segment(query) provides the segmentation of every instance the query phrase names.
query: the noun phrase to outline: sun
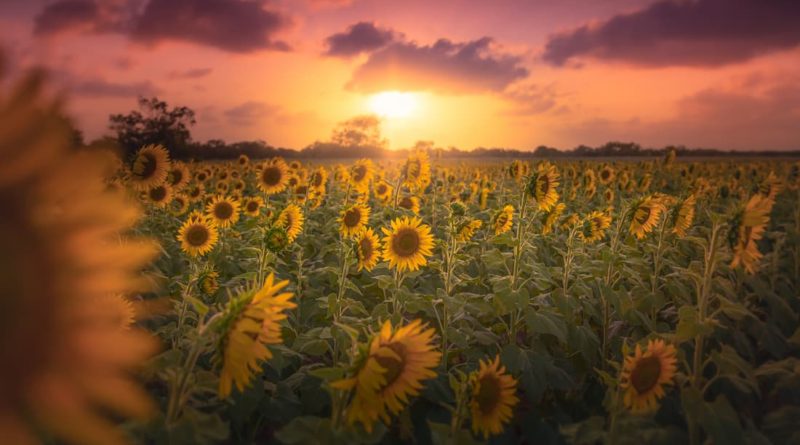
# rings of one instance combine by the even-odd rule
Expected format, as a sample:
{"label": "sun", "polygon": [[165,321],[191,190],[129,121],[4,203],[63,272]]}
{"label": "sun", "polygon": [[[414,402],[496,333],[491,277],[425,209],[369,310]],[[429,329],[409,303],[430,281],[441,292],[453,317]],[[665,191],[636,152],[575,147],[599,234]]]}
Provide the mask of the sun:
{"label": "sun", "polygon": [[408,117],[414,112],[417,107],[417,101],[415,95],[411,93],[395,91],[387,91],[375,94],[369,99],[369,106],[372,111],[380,116],[388,118],[401,118]]}

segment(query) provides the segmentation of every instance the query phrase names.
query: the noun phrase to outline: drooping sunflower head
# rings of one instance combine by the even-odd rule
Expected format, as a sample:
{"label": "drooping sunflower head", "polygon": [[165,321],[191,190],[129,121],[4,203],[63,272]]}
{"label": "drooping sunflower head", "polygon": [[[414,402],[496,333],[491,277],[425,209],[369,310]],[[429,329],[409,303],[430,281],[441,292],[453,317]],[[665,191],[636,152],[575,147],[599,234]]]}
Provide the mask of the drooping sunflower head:
{"label": "drooping sunflower head", "polygon": [[372,431],[374,425],[379,419],[388,423],[393,415],[400,413],[408,402],[410,397],[418,395],[425,380],[436,377],[434,369],[439,364],[441,353],[435,350],[434,339],[435,331],[417,319],[406,325],[394,330],[390,321],[384,323],[379,334],[374,336],[364,357],[359,357],[353,376],[333,383],[332,388],[354,391],[346,413],[348,424],[361,423],[368,432]]}
{"label": "drooping sunflower head", "polygon": [[415,196],[407,195],[398,200],[398,206],[405,209],[409,210],[418,216],[420,209],[420,205],[419,198]]}
{"label": "drooping sunflower head", "polygon": [[358,261],[358,270],[366,269],[367,271],[371,271],[377,264],[380,258],[380,243],[377,235],[372,228],[366,228],[365,230],[361,231],[355,240],[357,244],[356,247],[356,253]]}
{"label": "drooping sunflower head", "polygon": [[302,230],[304,222],[304,216],[302,210],[296,204],[289,204],[281,211],[276,220],[276,225],[285,229],[288,239],[290,243],[295,240]]}
{"label": "drooping sunflower head", "polygon": [[338,219],[340,226],[340,233],[346,238],[351,238],[359,234],[365,228],[368,223],[370,212],[370,208],[364,204],[359,203],[350,206],[342,210]]}
{"label": "drooping sunflower head", "polygon": [[167,176],[171,165],[168,152],[162,145],[146,145],[137,151],[130,169],[130,175],[129,175],[131,186],[139,190],[145,190],[163,183],[167,180]]}
{"label": "drooping sunflower head", "polygon": [[548,211],[557,203],[559,196],[557,189],[559,182],[560,176],[556,167],[548,162],[540,163],[535,173],[531,175],[528,182],[527,191],[529,195],[536,200],[538,208],[543,211]]}
{"label": "drooping sunflower head", "polygon": [[563,203],[558,203],[551,211],[546,214],[542,229],[542,234],[548,234],[552,232],[555,227],[556,223],[566,209],[566,205]]}
{"label": "drooping sunflower head", "polygon": [[260,168],[257,175],[257,180],[258,186],[265,194],[270,195],[279,193],[286,188],[289,177],[289,169],[285,162],[280,158],[274,158],[269,161],[265,162]]}
{"label": "drooping sunflower head", "polygon": [[676,234],[679,237],[685,237],[694,220],[696,203],[696,198],[694,194],[691,194],[675,206],[672,211],[672,232]]}
{"label": "drooping sunflower head", "polygon": [[409,156],[402,169],[403,180],[403,184],[412,190],[422,190],[430,183],[431,173],[430,162],[426,151],[417,149],[413,151]]}
{"label": "drooping sunflower head", "polygon": [[187,219],[181,227],[177,237],[181,244],[181,249],[189,255],[194,257],[204,255],[213,249],[217,242],[219,235],[215,224],[209,219],[205,217]]}
{"label": "drooping sunflower head", "polygon": [[272,272],[259,291],[250,290],[232,299],[228,304],[217,328],[221,333],[218,349],[218,362],[222,363],[218,391],[220,398],[228,398],[234,385],[242,392],[254,375],[261,370],[261,362],[271,358],[272,354],[266,345],[282,343],[282,339],[280,321],[287,317],[284,311],[295,308],[296,304],[291,300],[294,294],[280,291],[290,283],[287,281],[275,282]]}
{"label": "drooping sunflower head", "polygon": [[494,216],[493,220],[493,224],[495,235],[499,235],[508,232],[511,228],[513,224],[514,207],[511,205],[506,205],[502,209],[498,210]]}
{"label": "drooping sunflower head", "polygon": [[660,220],[662,215],[666,209],[662,200],[655,196],[651,195],[641,200],[635,204],[629,230],[637,239],[642,239],[653,230]]}
{"label": "drooping sunflower head", "polygon": [[645,352],[637,345],[634,354],[625,358],[620,379],[620,387],[624,392],[623,401],[626,407],[635,413],[653,411],[658,407],[658,400],[665,396],[664,386],[671,385],[677,369],[676,364],[676,350],[674,346],[666,344],[663,340],[657,340],[649,340]]}
{"label": "drooping sunflower head", "polygon": [[385,235],[384,239],[383,258],[389,262],[389,268],[397,269],[401,272],[408,270],[415,271],[427,263],[427,257],[431,256],[434,243],[429,225],[422,224],[420,219],[416,217],[404,217],[395,219],[391,224],[391,228],[381,228]]}
{"label": "drooping sunflower head", "polygon": [[356,190],[362,192],[368,190],[370,182],[374,173],[374,167],[372,161],[368,159],[360,159],[349,169],[349,178],[351,186]]}
{"label": "drooping sunflower head", "polygon": [[774,204],[773,200],[761,194],[755,194],[748,201],[744,208],[739,211],[732,220],[729,235],[729,241],[733,249],[732,269],[742,265],[747,273],[753,274],[758,270],[760,261],[763,255],[758,248],[758,242],[762,237],[770,218],[770,213]]}
{"label": "drooping sunflower head", "polygon": [[311,174],[309,178],[309,186],[313,189],[317,190],[321,190],[325,189],[328,181],[328,173],[326,169],[322,167],[317,167]]}
{"label": "drooping sunflower head", "polygon": [[491,435],[501,434],[504,424],[509,422],[513,416],[513,409],[519,400],[516,394],[517,380],[506,373],[505,367],[501,366],[498,355],[494,360],[481,360],[479,370],[472,373],[469,377],[472,390],[469,404],[470,408],[473,434],[482,434],[485,440]]}
{"label": "drooping sunflower head", "polygon": [[476,231],[482,227],[482,221],[477,219],[471,219],[460,226],[456,234],[456,240],[460,242],[466,242],[472,239]]}

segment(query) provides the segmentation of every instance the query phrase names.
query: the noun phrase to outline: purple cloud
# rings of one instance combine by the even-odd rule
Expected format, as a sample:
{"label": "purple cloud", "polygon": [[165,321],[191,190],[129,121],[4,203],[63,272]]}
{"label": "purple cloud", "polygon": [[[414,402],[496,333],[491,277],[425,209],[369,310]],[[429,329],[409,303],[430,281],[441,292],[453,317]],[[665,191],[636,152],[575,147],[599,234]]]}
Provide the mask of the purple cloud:
{"label": "purple cloud", "polygon": [[48,5],[34,18],[34,35],[49,35],[78,28],[87,27],[92,27],[98,20],[100,11],[97,4],[92,0],[63,0]]}
{"label": "purple cloud", "polygon": [[328,49],[325,54],[329,56],[342,57],[352,57],[364,52],[369,52],[385,46],[394,39],[395,33],[391,30],[377,27],[374,23],[368,22],[360,22],[350,26],[345,32],[337,33],[327,37],[325,41]]}
{"label": "purple cloud", "polygon": [[263,102],[255,101],[247,101],[235,107],[228,109],[223,112],[224,116],[233,124],[243,126],[251,126],[255,124],[266,117],[276,115],[279,111],[278,107]]}
{"label": "purple cloud", "polygon": [[214,69],[210,68],[195,68],[182,71],[172,71],[168,74],[168,78],[173,80],[178,79],[186,80],[187,79],[196,79],[204,77],[212,73]]}
{"label": "purple cloud", "polygon": [[99,78],[94,79],[76,80],[69,83],[69,90],[71,94],[78,96],[100,98],[115,97],[113,98],[147,96],[155,96],[162,92],[152,82],[148,81],[128,83],[122,83],[112,82]]}
{"label": "purple cloud", "polygon": [[618,15],[596,25],[584,25],[572,30],[551,36],[546,44],[542,59],[560,67],[575,58],[584,57],[649,66],[718,66],[740,62],[771,52],[789,49],[800,45],[800,2],[793,0],[702,0],[682,1],[662,0],[636,12]]}
{"label": "purple cloud", "polygon": [[484,37],[476,40],[464,42],[453,42],[447,39],[440,39],[431,45],[420,45],[414,42],[395,42],[371,53],[367,61],[356,69],[347,87],[354,90],[369,92],[392,89],[410,91],[430,90],[448,93],[464,93],[494,91],[501,91],[516,80],[527,77],[529,72],[522,64],[521,57],[504,53],[495,48],[491,37]]}

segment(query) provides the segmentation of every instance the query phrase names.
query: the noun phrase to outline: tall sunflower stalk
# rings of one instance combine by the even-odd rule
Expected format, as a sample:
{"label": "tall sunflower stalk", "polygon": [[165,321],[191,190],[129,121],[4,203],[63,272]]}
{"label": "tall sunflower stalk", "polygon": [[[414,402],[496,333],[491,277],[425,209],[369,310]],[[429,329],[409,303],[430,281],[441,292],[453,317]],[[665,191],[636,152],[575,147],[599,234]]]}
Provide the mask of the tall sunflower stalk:
{"label": "tall sunflower stalk", "polygon": [[[615,273],[614,266],[617,250],[628,215],[636,208],[628,205],[618,220],[610,245],[610,259],[606,271],[604,282],[607,288],[611,289],[615,281],[614,279]],[[603,318],[602,322],[601,353],[601,360],[602,368],[605,369],[607,365],[609,336],[609,329],[611,321],[611,310],[610,303],[604,292],[600,292],[601,298]]]}
{"label": "tall sunflower stalk", "polygon": [[651,277],[651,302],[652,306],[651,311],[651,316],[653,323],[653,327],[657,326],[657,321],[658,313],[661,308],[657,304],[655,297],[656,293],[659,287],[659,283],[660,273],[663,266],[662,262],[664,251],[664,241],[667,222],[668,217],[662,217],[659,227],[656,249],[653,253],[653,273]]}

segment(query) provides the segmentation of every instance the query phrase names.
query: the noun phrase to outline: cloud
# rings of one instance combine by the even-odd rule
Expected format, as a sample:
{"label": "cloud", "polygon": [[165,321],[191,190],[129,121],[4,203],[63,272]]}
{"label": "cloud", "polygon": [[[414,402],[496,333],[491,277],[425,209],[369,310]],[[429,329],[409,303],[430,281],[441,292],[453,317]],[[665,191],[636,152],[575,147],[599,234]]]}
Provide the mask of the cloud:
{"label": "cloud", "polygon": [[151,46],[166,41],[181,41],[213,47],[229,52],[244,53],[262,50],[289,51],[290,47],[286,42],[276,39],[275,35],[291,24],[291,19],[283,14],[266,8],[263,0],[156,0],[112,2],[97,0],[59,0],[46,6],[34,19],[34,33],[40,36],[51,35],[63,32],[78,31],[97,33],[123,33],[133,41]]}
{"label": "cloud", "polygon": [[681,99],[677,102],[677,112],[674,117],[660,121],[648,122],[637,119],[618,121],[603,119],[594,119],[561,128],[564,138],[579,143],[597,144],[610,140],[636,140],[648,145],[662,146],[669,144],[743,150],[777,150],[800,149],[800,128],[797,124],[800,119],[800,83],[795,80],[763,86],[752,92],[745,93],[739,88],[724,89],[716,88],[702,90]]}
{"label": "cloud", "polygon": [[682,1],[662,0],[636,12],[618,15],[597,24],[588,24],[549,37],[542,58],[553,65],[562,66],[576,58],[587,57],[603,60],[624,62],[647,66],[718,66],[741,62],[767,53],[794,48],[800,44],[800,2],[793,0],[700,0]]}
{"label": "cloud", "polygon": [[564,105],[560,103],[560,98],[565,94],[557,92],[556,85],[552,83],[543,85],[536,83],[531,83],[527,84],[516,84],[505,91],[504,96],[511,102],[514,107],[508,114],[525,116],[549,113],[564,113],[568,108]]}
{"label": "cloud", "polygon": [[347,86],[349,89],[366,92],[372,92],[384,90],[399,90],[410,91],[431,90],[439,92],[459,94],[490,91],[499,92],[518,79],[525,78],[530,73],[522,64],[521,57],[500,52],[495,46],[491,37],[483,37],[479,39],[465,42],[453,42],[447,39],[440,39],[431,45],[420,45],[414,42],[395,42],[373,52],[366,61],[355,70]]}
{"label": "cloud", "polygon": [[183,71],[172,71],[168,74],[168,78],[172,80],[180,79],[184,80],[191,79],[196,79],[204,77],[212,73],[214,69],[206,67],[208,68],[196,68],[190,69]]}
{"label": "cloud", "polygon": [[223,114],[232,124],[242,126],[251,126],[268,117],[274,116],[280,112],[279,107],[258,101],[248,101],[224,111]]}
{"label": "cloud", "polygon": [[79,80],[69,82],[69,92],[74,95],[78,96],[98,98],[120,98],[144,96],[154,96],[160,94],[161,91],[151,82],[147,81],[128,83],[121,83],[111,82],[104,79],[97,78],[93,79]]}
{"label": "cloud", "polygon": [[355,56],[364,52],[369,52],[385,46],[394,39],[395,34],[392,30],[379,28],[373,22],[359,22],[352,25],[344,32],[334,34],[326,38],[325,42],[328,49],[325,54],[329,56],[346,57],[344,58]]}
{"label": "cloud", "polygon": [[99,16],[99,9],[93,0],[65,0],[47,5],[34,19],[34,35],[50,35],[65,31],[83,28],[93,28]]}

